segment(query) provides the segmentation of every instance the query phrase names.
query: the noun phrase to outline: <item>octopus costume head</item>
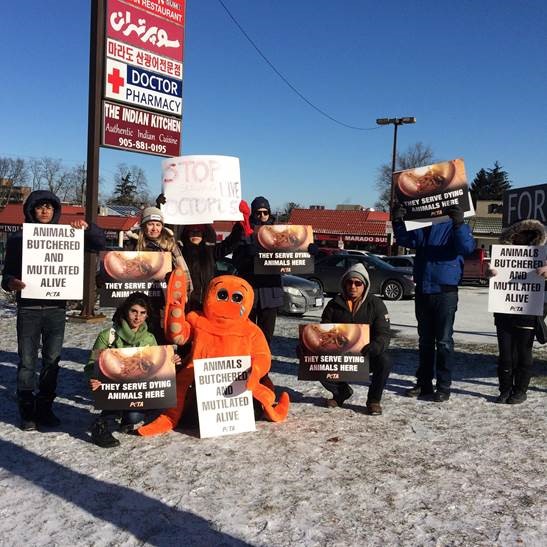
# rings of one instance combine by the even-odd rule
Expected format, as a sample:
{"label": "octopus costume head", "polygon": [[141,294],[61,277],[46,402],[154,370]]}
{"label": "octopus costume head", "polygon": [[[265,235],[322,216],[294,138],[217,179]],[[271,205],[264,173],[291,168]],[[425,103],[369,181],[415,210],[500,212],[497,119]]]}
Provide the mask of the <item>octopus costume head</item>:
{"label": "octopus costume head", "polygon": [[254,291],[247,281],[239,277],[228,275],[224,275],[213,278],[209,284],[204,303],[204,315],[211,321],[220,322],[245,320],[249,316],[254,300]]}

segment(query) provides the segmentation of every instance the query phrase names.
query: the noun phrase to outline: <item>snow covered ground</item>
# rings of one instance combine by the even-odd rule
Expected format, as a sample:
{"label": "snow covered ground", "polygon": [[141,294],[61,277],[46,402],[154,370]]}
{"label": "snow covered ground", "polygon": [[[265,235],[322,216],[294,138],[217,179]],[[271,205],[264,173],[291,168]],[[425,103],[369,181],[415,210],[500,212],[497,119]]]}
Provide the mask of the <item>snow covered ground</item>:
{"label": "snow covered ground", "polygon": [[176,431],[164,436],[145,439],[117,433],[122,446],[107,451],[90,444],[86,428],[91,421],[90,402],[81,370],[100,326],[68,322],[57,409],[63,423],[55,432],[24,432],[18,429],[15,399],[16,341],[13,307],[1,311],[0,392],[0,545],[254,545],[288,545],[355,546],[368,545],[543,545],[547,544],[546,416],[547,366],[545,349],[536,349],[536,375],[526,403],[516,407],[491,403],[497,392],[495,335],[491,315],[486,312],[486,289],[469,287],[462,289],[456,329],[457,354],[453,395],[446,404],[404,398],[401,392],[412,385],[417,359],[412,301],[388,303],[396,336],[391,347],[393,370],[383,399],[384,415],[372,418],[364,414],[367,386],[357,386],[348,407],[333,410],[323,407],[325,392],[318,383],[298,381],[294,352],[298,322],[317,318],[280,318],[276,330],[272,379],[280,390],[288,391],[293,401],[287,423],[258,422],[257,432],[202,441],[193,430]]}

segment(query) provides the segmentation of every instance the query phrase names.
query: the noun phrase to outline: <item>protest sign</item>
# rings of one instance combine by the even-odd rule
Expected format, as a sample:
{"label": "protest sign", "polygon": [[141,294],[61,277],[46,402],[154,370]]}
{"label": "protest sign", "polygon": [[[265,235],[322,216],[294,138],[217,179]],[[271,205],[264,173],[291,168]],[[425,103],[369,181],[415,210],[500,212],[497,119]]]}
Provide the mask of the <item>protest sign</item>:
{"label": "protest sign", "polygon": [[[426,220],[422,220],[406,221],[404,222],[406,230],[410,231],[422,228],[447,221],[447,216],[437,217]],[[469,210],[464,212],[464,218],[469,218],[475,216],[475,211],[470,192],[468,195],[469,201]]]}
{"label": "protest sign", "polygon": [[201,438],[220,436],[251,431],[255,431],[255,423],[252,394],[246,387],[251,365],[250,356],[234,356],[194,360],[194,369],[197,403]]}
{"label": "protest sign", "polygon": [[84,230],[75,228],[68,225],[29,223],[24,223],[23,227],[22,258],[22,280],[26,286],[21,292],[22,298],[72,300],[81,300],[83,295]]}
{"label": "protest sign", "polygon": [[100,253],[101,263],[101,277],[103,284],[100,293],[100,305],[107,307],[115,307],[134,292],[138,291],[147,294],[153,303],[158,301],[163,304],[163,290],[166,286],[165,277],[172,267],[172,258],[170,252],[137,251],[109,251]]}
{"label": "protest sign", "polygon": [[544,290],[545,282],[543,278],[534,271],[543,265],[546,258],[546,246],[492,245],[490,267],[496,275],[490,278],[488,305],[488,311],[499,313],[533,315],[543,316]]}
{"label": "protest sign", "polygon": [[241,184],[239,158],[226,156],[204,155],[197,156],[183,156],[162,160],[162,169],[163,191],[166,201],[162,208],[165,222],[178,225],[199,224],[209,224],[216,220],[242,220],[242,215],[239,211],[239,206],[241,199]]}
{"label": "protest sign", "polygon": [[322,381],[326,380],[339,381],[366,381],[369,377],[369,366],[368,357],[361,354],[362,348],[370,342],[370,329],[368,324],[344,324],[340,323],[328,324],[321,324],[313,323],[299,325],[299,337],[301,352],[298,379]]}
{"label": "protest sign", "polygon": [[298,273],[312,273],[314,269],[314,260],[308,252],[308,247],[313,241],[313,231],[311,226],[297,225],[266,225],[258,227],[254,237],[261,248],[254,260],[254,273],[259,274]]}
{"label": "protest sign", "polygon": [[95,376],[100,382],[100,386],[92,392],[94,399],[95,408],[106,410],[141,410],[170,408],[176,406],[176,391],[174,353],[173,346],[153,346],[103,349],[96,357]]}
{"label": "protest sign", "polygon": [[395,197],[398,202],[406,208],[405,221],[428,220],[447,216],[446,209],[455,205],[459,206],[464,213],[470,210],[469,191],[463,158],[393,173],[393,181]]}

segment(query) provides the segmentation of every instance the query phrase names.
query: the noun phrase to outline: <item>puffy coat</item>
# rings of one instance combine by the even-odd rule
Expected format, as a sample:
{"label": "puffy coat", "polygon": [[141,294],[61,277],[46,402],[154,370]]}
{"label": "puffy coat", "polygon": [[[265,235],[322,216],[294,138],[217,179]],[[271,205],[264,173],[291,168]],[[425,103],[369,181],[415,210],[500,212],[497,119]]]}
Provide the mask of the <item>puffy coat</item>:
{"label": "puffy coat", "polygon": [[443,292],[443,286],[456,286],[460,283],[463,273],[464,257],[470,255],[475,250],[476,244],[472,236],[469,226],[465,223],[455,227],[451,221],[443,222],[412,231],[407,231],[403,221],[394,221],[393,226],[394,234],[398,245],[415,249],[414,270],[414,280],[416,284],[416,291],[425,294],[435,294]]}
{"label": "puffy coat", "polygon": [[84,367],[84,371],[88,378],[94,378],[94,366],[97,358],[100,351],[111,347],[115,348],[136,347],[153,346],[157,345],[156,339],[152,333],[148,331],[147,323],[143,323],[137,331],[133,331],[123,319],[121,325],[115,325],[111,328],[101,331],[96,340],[92,349],[88,362]]}

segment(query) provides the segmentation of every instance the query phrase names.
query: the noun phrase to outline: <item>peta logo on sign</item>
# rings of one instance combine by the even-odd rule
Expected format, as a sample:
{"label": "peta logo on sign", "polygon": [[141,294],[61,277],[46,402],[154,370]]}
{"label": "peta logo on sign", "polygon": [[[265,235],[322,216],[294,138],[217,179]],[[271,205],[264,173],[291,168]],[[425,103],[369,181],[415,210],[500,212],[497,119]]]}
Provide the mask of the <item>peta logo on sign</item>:
{"label": "peta logo on sign", "polygon": [[182,81],[109,59],[107,59],[106,86],[105,97],[150,109],[158,110],[176,115],[182,115]]}

